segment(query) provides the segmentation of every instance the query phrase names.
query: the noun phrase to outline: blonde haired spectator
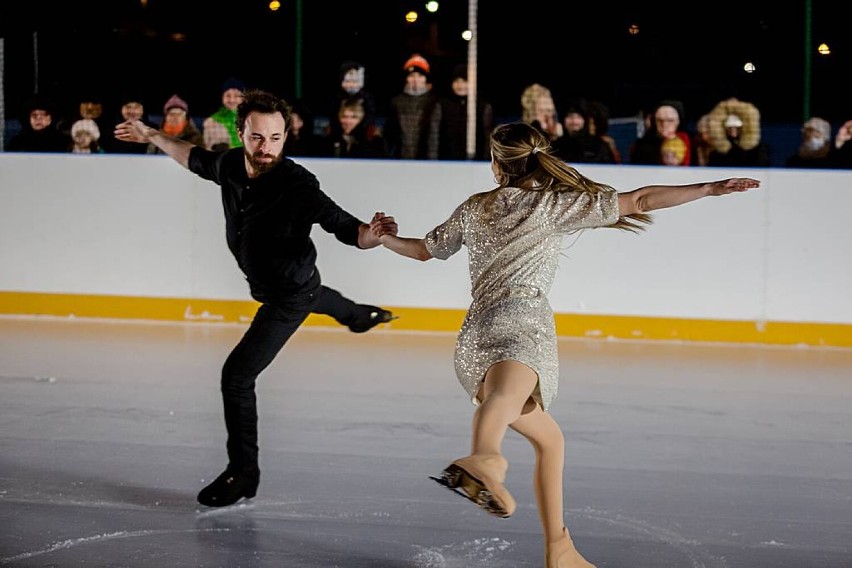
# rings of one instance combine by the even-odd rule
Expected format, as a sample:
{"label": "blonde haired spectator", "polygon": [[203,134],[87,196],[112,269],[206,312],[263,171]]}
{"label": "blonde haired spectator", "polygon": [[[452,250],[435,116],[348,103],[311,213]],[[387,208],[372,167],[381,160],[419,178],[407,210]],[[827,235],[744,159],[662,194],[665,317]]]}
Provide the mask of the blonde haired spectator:
{"label": "blonde haired spectator", "polygon": [[377,159],[386,157],[384,141],[381,135],[374,132],[370,134],[369,128],[364,122],[366,113],[363,102],[358,98],[342,101],[335,118],[332,122],[332,133],[323,142],[324,146],[323,155],[338,158],[370,158]]}
{"label": "blonde haired spectator", "polygon": [[555,103],[549,88],[537,83],[534,83],[525,88],[521,95],[522,121],[535,127],[545,134],[552,142],[563,136],[564,132],[563,126],[558,116]]}
{"label": "blonde haired spectator", "polygon": [[688,149],[686,143],[679,137],[665,139],[661,145],[661,162],[663,165],[678,166],[684,165],[684,159]]}

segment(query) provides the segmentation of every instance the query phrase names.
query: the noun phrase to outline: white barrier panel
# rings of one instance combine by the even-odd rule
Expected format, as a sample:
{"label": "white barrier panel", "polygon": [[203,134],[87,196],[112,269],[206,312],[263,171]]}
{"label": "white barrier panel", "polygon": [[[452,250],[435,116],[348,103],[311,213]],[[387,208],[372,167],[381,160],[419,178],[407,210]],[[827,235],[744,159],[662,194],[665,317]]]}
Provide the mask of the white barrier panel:
{"label": "white barrier panel", "polygon": [[[654,213],[656,222],[640,235],[609,229],[590,230],[567,237],[559,274],[550,298],[555,312],[564,313],[727,320],[852,324],[852,267],[847,212],[852,209],[852,172],[772,169],[736,169],[582,165],[579,171],[624,191],[652,183],[676,184],[746,175],[763,180],[759,190],[700,201]],[[0,221],[0,291],[165,298],[249,299],[247,286],[225,244],[224,221],[218,187],[189,173],[166,156],[42,155],[0,153],[0,190],[4,199]],[[494,187],[488,162],[362,161],[303,158],[300,162],[317,175],[326,194],[366,221],[377,209],[395,215],[403,235],[420,236],[440,222],[468,195]],[[313,233],[319,252],[318,265],[326,283],[356,300],[390,306],[464,310],[470,298],[466,255],[464,251],[447,261],[416,262],[381,249],[362,251],[341,244],[317,226]]]}

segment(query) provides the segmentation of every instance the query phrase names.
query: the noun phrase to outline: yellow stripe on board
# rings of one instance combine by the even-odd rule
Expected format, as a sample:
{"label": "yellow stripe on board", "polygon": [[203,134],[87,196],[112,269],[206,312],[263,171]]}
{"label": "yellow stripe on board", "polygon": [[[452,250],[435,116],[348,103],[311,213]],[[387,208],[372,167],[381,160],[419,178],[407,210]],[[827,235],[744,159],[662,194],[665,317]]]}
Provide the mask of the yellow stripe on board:
{"label": "yellow stripe on board", "polygon": [[[742,343],[844,347],[852,347],[852,325],[801,322],[763,322],[572,314],[559,313],[555,316],[558,336],[567,337]],[[202,299],[134,297],[98,295],[9,292],[0,291],[0,314],[63,317],[154,320],[219,323],[249,323],[259,304],[253,301]],[[400,318],[382,326],[386,329],[457,332],[464,318],[464,310],[448,309],[388,307]],[[312,314],[304,324],[310,326],[338,326],[337,322],[327,316]]]}

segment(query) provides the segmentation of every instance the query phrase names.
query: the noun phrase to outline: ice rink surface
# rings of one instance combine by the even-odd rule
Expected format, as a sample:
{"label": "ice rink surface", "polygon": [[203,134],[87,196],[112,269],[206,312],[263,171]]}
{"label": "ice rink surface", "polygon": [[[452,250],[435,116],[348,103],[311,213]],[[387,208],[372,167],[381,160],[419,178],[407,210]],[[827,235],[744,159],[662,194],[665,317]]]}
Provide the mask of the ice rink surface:
{"label": "ice rink surface", "polygon": [[[221,364],[246,327],[237,325],[0,318],[0,566],[58,567],[528,568],[545,564],[531,482],[533,451],[521,437],[510,431],[503,447],[510,464],[507,486],[519,503],[511,519],[495,519],[427,478],[469,451],[471,405],[455,378],[452,361],[454,335],[377,329],[362,335],[340,329],[302,328],[258,380],[262,481],[256,498],[220,510],[198,506],[194,496],[226,466],[219,380]],[[600,568],[852,568],[852,350],[810,348],[560,339],[561,386],[551,411],[566,433],[566,522],[580,551]]]}

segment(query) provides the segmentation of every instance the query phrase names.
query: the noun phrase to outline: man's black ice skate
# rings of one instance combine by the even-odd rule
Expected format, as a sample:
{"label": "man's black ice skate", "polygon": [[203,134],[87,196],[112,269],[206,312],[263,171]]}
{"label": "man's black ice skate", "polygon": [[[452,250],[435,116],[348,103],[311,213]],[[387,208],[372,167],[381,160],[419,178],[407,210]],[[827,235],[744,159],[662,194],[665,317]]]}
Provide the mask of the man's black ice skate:
{"label": "man's black ice skate", "polygon": [[357,321],[352,323],[348,327],[353,333],[363,333],[382,323],[387,323],[399,317],[393,315],[390,311],[374,306],[367,306],[371,310]]}
{"label": "man's black ice skate", "polygon": [[226,470],[211,483],[199,492],[197,499],[200,504],[211,507],[221,507],[231,505],[243,498],[251,498],[255,496],[259,482],[259,472],[235,472]]}

